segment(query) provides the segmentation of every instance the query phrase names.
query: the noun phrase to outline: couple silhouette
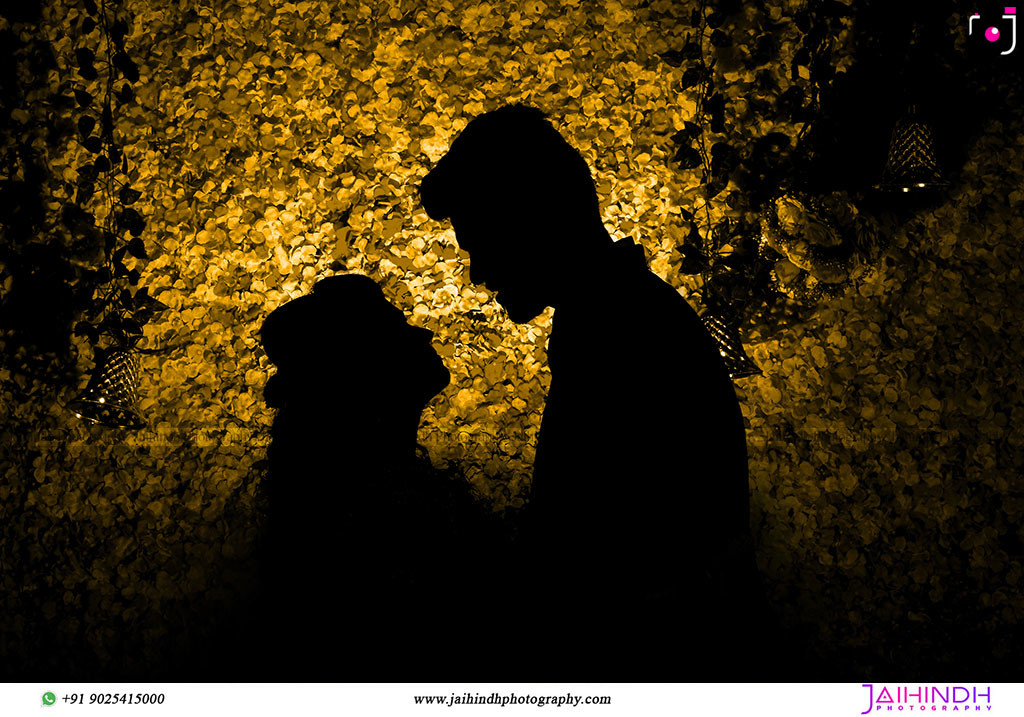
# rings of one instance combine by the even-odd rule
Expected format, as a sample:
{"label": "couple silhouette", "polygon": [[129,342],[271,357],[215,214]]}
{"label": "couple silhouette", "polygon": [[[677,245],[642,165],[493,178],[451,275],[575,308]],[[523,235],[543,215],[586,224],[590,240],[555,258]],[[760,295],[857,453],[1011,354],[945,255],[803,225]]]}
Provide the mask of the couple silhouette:
{"label": "couple silhouette", "polygon": [[415,438],[423,407],[451,380],[426,330],[411,326],[369,277],[334,275],[269,315],[260,332],[266,353],[277,369],[266,385],[266,403],[277,410],[269,453],[268,517],[263,566],[266,597],[259,638],[275,679],[346,681],[672,681],[762,679],[771,622],[761,592],[750,535],[744,422],[730,379],[713,340],[680,294],[647,269],[642,248],[629,240],[613,241],[602,224],[597,193],[587,164],[538,109],[511,104],[473,119],[420,184],[421,201],[431,219],[451,221],[458,244],[470,254],[470,281],[487,287],[515,322],[528,322],[549,306],[555,309],[548,351],[552,379],[537,445],[532,492],[526,508],[509,524],[473,501],[465,481],[432,468]]}

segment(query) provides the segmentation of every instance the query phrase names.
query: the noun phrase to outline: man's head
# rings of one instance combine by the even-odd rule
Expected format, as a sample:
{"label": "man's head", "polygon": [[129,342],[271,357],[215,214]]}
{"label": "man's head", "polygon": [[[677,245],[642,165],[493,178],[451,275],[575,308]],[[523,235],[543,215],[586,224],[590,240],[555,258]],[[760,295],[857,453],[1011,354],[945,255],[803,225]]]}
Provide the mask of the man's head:
{"label": "man's head", "polygon": [[514,321],[527,322],[557,300],[558,289],[570,268],[573,255],[604,234],[595,186],[585,159],[564,140],[539,109],[511,104],[473,119],[453,142],[451,148],[421,183],[421,198],[428,215],[437,220],[450,219],[460,246],[470,254],[470,279],[491,289]]}

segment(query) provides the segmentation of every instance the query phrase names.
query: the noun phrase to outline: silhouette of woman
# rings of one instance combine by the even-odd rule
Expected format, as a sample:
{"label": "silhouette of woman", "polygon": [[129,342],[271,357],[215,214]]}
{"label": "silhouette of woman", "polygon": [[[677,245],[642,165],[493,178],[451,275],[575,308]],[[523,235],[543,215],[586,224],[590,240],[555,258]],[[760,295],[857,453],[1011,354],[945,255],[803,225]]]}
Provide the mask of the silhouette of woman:
{"label": "silhouette of woman", "polygon": [[270,633],[272,679],[348,681],[426,679],[444,675],[455,665],[436,658],[436,636],[442,632],[447,637],[472,621],[468,611],[458,607],[476,589],[466,578],[486,560],[486,541],[479,539],[486,515],[473,501],[464,484],[434,470],[417,450],[416,433],[423,406],[449,383],[449,375],[430,343],[431,332],[408,325],[401,311],[389,303],[372,279],[347,274],[319,280],[311,294],[284,304],[268,316],[260,332],[265,351],[278,370],[264,389],[268,405],[277,409],[269,452],[268,518],[264,553],[265,611]]}

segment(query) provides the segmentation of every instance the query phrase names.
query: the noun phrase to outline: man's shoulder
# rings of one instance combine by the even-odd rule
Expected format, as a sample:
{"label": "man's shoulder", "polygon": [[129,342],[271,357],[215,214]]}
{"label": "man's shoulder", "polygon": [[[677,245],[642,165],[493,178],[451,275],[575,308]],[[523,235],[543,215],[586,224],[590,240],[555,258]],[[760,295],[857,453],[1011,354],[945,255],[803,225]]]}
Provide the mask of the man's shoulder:
{"label": "man's shoulder", "polygon": [[645,265],[641,269],[624,273],[623,282],[618,289],[614,290],[611,305],[621,311],[634,314],[634,320],[641,322],[645,319],[677,320],[687,323],[698,321],[696,313],[685,298],[677,289],[653,272]]}
{"label": "man's shoulder", "polygon": [[655,303],[667,309],[685,310],[690,307],[680,293],[666,281],[650,270],[647,264],[645,252],[641,246],[630,240],[622,240],[613,244],[613,255],[616,255],[616,280],[630,285],[630,291],[622,296],[632,303]]}
{"label": "man's shoulder", "polygon": [[579,296],[568,306],[555,308],[552,344],[577,344],[598,340],[604,353],[612,355],[636,350],[677,351],[701,342],[705,333],[696,312],[679,291],[648,268],[642,248],[631,241],[623,240],[615,244],[613,259],[594,281],[592,289],[587,296]]}
{"label": "man's shoulder", "polygon": [[587,304],[574,306],[571,311],[555,310],[552,344],[561,347],[577,346],[593,359],[602,355],[611,360],[642,354],[654,355],[687,351],[704,341],[704,330],[695,311],[677,290],[644,267],[642,271],[631,272],[601,287]]}

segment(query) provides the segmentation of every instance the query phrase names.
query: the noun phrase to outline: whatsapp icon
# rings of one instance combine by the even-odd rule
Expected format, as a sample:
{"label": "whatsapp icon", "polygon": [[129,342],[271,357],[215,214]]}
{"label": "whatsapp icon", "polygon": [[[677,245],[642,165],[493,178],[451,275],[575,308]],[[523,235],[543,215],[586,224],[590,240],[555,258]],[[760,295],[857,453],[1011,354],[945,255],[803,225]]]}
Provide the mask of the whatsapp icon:
{"label": "whatsapp icon", "polygon": [[43,705],[49,706],[55,704],[56,700],[56,696],[51,692],[45,692],[42,696],[42,701]]}

